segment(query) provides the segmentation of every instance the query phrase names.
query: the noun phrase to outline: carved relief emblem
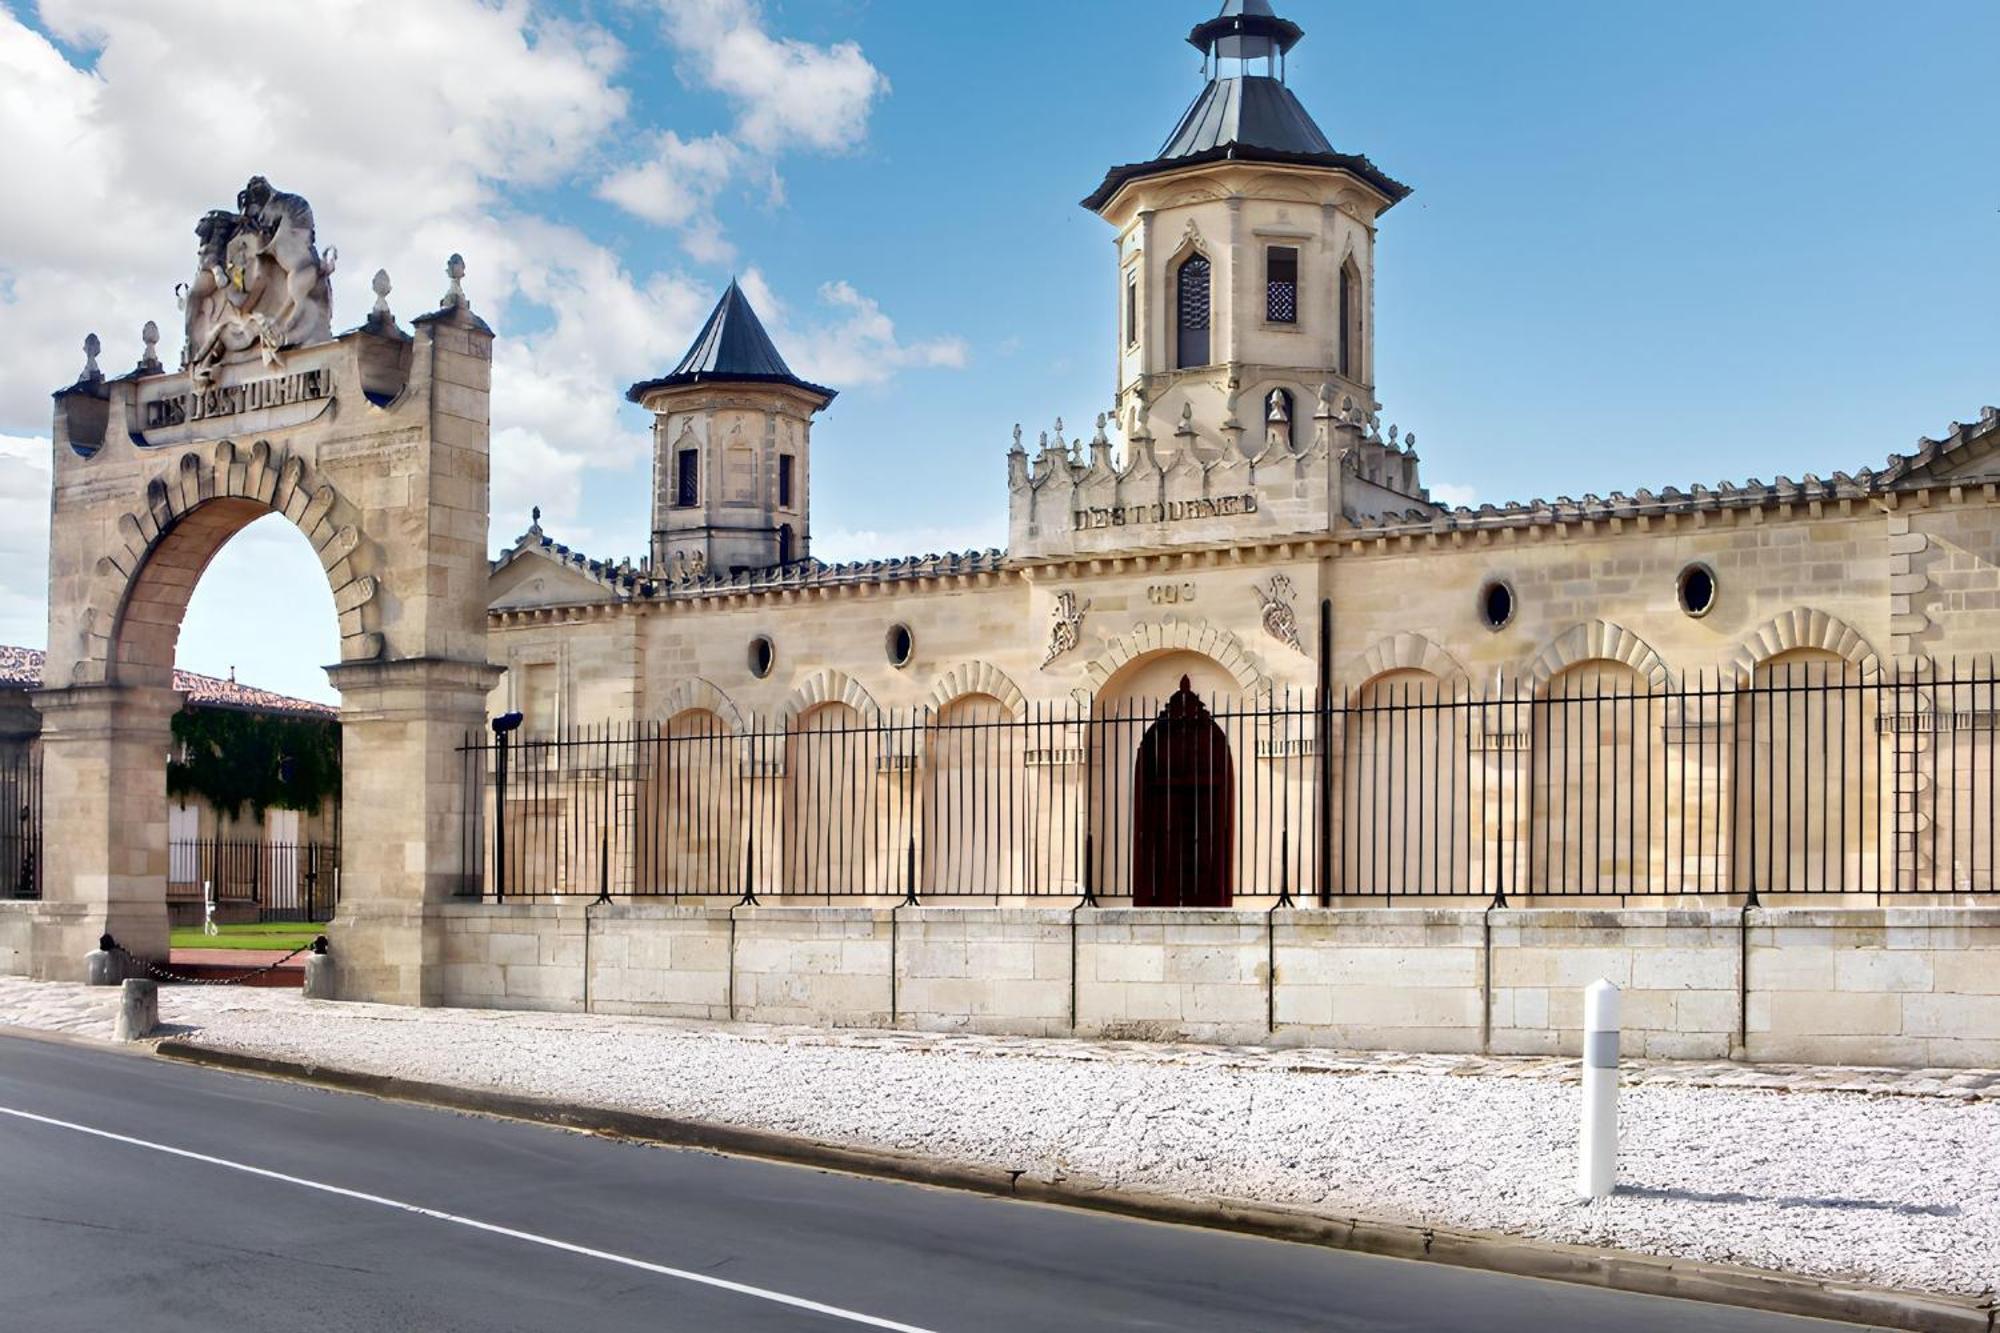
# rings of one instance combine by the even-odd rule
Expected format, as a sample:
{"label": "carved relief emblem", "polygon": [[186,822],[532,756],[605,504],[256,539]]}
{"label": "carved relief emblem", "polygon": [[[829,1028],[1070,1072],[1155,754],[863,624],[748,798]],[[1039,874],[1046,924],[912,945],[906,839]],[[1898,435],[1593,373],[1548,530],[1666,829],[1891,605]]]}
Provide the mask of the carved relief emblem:
{"label": "carved relief emblem", "polygon": [[1297,651],[1304,652],[1299,639],[1295,611],[1292,603],[1293,587],[1287,575],[1279,573],[1272,577],[1268,591],[1252,585],[1262,604],[1262,621],[1265,631],[1272,637]]}
{"label": "carved relief emblem", "polygon": [[1063,591],[1058,593],[1053,607],[1049,641],[1042,668],[1046,669],[1061,656],[1078,646],[1083,619],[1090,607],[1089,600],[1079,604],[1073,592]]}
{"label": "carved relief emblem", "polygon": [[198,384],[207,385],[219,365],[261,357],[266,366],[281,367],[283,350],[331,338],[331,281],[338,254],[330,249],[323,260],[317,248],[312,209],[302,196],[277,190],[261,176],[252,178],[237,197],[237,211],[212,210],[197,223],[198,269],[192,282],[176,288],[187,330],[186,361]]}

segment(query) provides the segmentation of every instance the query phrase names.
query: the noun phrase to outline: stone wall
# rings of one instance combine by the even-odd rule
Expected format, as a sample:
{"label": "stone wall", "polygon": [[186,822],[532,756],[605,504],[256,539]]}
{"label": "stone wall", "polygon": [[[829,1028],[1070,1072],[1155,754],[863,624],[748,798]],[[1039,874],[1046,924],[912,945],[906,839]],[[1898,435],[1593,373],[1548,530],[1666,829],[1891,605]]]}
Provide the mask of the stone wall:
{"label": "stone wall", "polygon": [[2000,1063],[2000,910],[1898,908],[1850,911],[1812,910],[1752,913],[1748,937],[1748,1055],[1755,1060],[1822,1061],[1913,1066],[1990,1067]]}
{"label": "stone wall", "polygon": [[0,901],[0,975],[26,976],[31,974],[32,964],[30,944],[35,918],[35,903]]}
{"label": "stone wall", "polygon": [[[579,904],[451,904],[436,910],[443,937],[444,1003],[476,1007],[573,1010],[794,1024],[1425,1051],[1572,1055],[1581,1047],[1581,988],[1601,976],[1623,987],[1626,1056],[1980,1067],[2000,1064],[2000,909],[1669,911],[1307,909],[1273,912],[1023,908],[740,908]],[[0,969],[6,965],[7,917],[0,913]]]}

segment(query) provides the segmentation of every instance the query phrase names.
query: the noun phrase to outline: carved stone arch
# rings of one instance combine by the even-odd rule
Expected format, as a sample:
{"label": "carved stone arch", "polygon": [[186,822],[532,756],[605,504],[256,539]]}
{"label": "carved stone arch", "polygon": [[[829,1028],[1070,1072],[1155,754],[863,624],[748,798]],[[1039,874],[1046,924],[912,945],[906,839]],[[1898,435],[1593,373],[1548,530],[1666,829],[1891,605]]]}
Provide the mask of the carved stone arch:
{"label": "carved stone arch", "polygon": [[749,729],[747,722],[737,705],[721,689],[705,678],[689,677],[678,680],[663,699],[663,721],[669,722],[687,712],[706,711],[718,716],[733,736],[743,736]]}
{"label": "carved stone arch", "polygon": [[940,674],[927,696],[926,705],[934,716],[940,714],[956,699],[970,695],[986,695],[998,699],[1011,718],[1019,719],[1027,712],[1024,694],[1005,672],[985,661],[971,660],[956,665]]}
{"label": "carved stone arch", "polygon": [[1350,659],[1343,677],[1349,688],[1361,688],[1377,677],[1397,670],[1417,670],[1427,672],[1443,682],[1464,681],[1470,676],[1461,662],[1427,636],[1410,631],[1385,637],[1363,652]]}
{"label": "carved stone arch", "polygon": [[1166,273],[1170,282],[1183,262],[1191,256],[1198,254],[1213,261],[1213,254],[1210,243],[1194,218],[1189,218],[1181,234],[1166,258]]}
{"label": "carved stone arch", "polygon": [[1084,666],[1085,685],[1072,692],[1078,702],[1088,704],[1118,670],[1136,659],[1167,651],[1187,651],[1203,654],[1218,663],[1247,695],[1266,695],[1274,688],[1271,681],[1260,671],[1239,638],[1231,631],[1206,621],[1168,620],[1155,623],[1143,623],[1110,641],[1104,652]]}
{"label": "carved stone arch", "polygon": [[1881,659],[1863,635],[1846,622],[1827,613],[1809,608],[1795,608],[1766,621],[1743,639],[1728,665],[1740,680],[1747,681],[1758,666],[1786,652],[1802,649],[1816,649],[1833,653],[1860,668],[1863,673],[1873,675],[1880,671]]}
{"label": "carved stone arch", "polygon": [[866,689],[843,672],[831,668],[818,671],[799,683],[787,698],[778,715],[779,730],[789,730],[801,715],[813,708],[826,703],[843,703],[855,709],[870,726],[880,725],[882,719],[881,710]]}
{"label": "carved stone arch", "polygon": [[1294,176],[1276,172],[1256,175],[1243,183],[1238,193],[1245,197],[1295,203],[1317,208],[1322,204],[1323,193]]}
{"label": "carved stone arch", "polygon": [[1670,688],[1672,677],[1663,659],[1641,638],[1613,622],[1594,620],[1574,625],[1551,640],[1530,663],[1526,673],[1528,682],[1538,691],[1545,689],[1552,678],[1570,666],[1593,660],[1608,660],[1631,666],[1655,690]]}
{"label": "carved stone arch", "polygon": [[[186,535],[214,550],[262,513],[282,513],[312,544],[328,582],[339,623],[342,663],[375,660],[383,653],[377,578],[355,568],[366,561],[357,524],[358,512],[330,483],[309,478],[302,460],[283,456],[262,440],[243,453],[233,440],[188,449],[146,484],[143,503],[116,519],[114,541],[96,562],[83,620],[85,640],[72,672],[71,684],[121,683],[119,664],[169,679],[173,661],[149,661],[147,647],[125,641],[126,620],[152,591],[147,565],[169,544]],[[172,595],[183,605],[193,586],[177,584]],[[180,605],[170,620],[177,634]]]}

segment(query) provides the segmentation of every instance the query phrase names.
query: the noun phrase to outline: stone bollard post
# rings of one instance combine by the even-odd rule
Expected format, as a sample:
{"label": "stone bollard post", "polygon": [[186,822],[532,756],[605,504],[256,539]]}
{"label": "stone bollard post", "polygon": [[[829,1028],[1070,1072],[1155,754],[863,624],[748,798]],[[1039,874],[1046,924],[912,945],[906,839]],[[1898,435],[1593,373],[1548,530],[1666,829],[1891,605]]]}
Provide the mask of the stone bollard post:
{"label": "stone bollard post", "polygon": [[140,978],[128,978],[123,981],[120,1007],[115,1030],[115,1039],[121,1041],[136,1041],[145,1038],[158,1027],[158,983],[152,979]]}
{"label": "stone bollard post", "polygon": [[327,952],[327,941],[323,935],[314,940],[312,952],[306,958],[304,973],[303,993],[306,999],[336,999],[333,960]]}
{"label": "stone bollard post", "polygon": [[115,952],[115,943],[110,935],[100,937],[99,947],[86,955],[87,973],[87,983],[92,986],[109,986],[118,984],[122,977],[122,965]]}
{"label": "stone bollard post", "polygon": [[1589,1199],[1606,1197],[1615,1190],[1617,1147],[1617,1102],[1620,1048],[1620,989],[1603,978],[1586,987],[1584,1025],[1582,1119],[1579,1141],[1577,1188],[1582,1196]]}

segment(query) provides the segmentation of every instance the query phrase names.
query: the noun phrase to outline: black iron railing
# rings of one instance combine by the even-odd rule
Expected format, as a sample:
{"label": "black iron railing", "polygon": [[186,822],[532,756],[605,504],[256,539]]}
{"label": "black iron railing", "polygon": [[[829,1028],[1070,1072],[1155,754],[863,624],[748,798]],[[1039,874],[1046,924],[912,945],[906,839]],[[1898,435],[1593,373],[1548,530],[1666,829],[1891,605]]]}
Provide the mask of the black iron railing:
{"label": "black iron railing", "polygon": [[33,899],[41,898],[42,837],[41,820],[42,798],[42,766],[39,748],[16,750],[0,761],[0,898]]}
{"label": "black iron railing", "polygon": [[1751,671],[1650,679],[1619,663],[1582,663],[1549,679],[1500,677],[1477,688],[1408,670],[1328,702],[1289,693],[1238,700],[1185,689],[1166,699],[1017,705],[974,695],[943,710],[864,714],[844,704],[824,705],[792,722],[733,729],[707,711],[668,720],[465,740],[467,894],[503,898],[599,895],[722,901],[1080,901],[1171,906],[1407,899],[1658,898],[1744,902],[1785,895],[1979,895],[1995,890],[2000,682],[1990,661],[1878,671],[1842,661],[1780,660]]}
{"label": "black iron railing", "polygon": [[169,843],[167,896],[170,905],[195,906],[213,900],[219,915],[240,918],[253,910],[258,921],[322,922],[332,919],[337,903],[339,883],[339,855],[336,843],[210,839]]}

